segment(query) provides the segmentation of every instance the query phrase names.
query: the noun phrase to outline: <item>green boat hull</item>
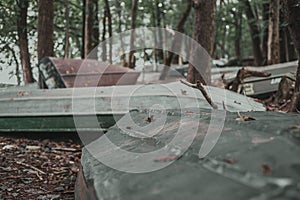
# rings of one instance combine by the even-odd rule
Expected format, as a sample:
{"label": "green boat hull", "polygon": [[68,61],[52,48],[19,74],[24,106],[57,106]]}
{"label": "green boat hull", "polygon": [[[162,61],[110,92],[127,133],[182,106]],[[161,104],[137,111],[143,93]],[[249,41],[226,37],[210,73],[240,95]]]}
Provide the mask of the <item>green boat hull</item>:
{"label": "green boat hull", "polygon": [[[0,132],[70,132],[85,131],[89,132],[94,131],[104,131],[115,124],[117,120],[123,116],[122,114],[114,115],[106,114],[108,115],[86,115],[76,116],[76,121],[80,121],[80,124],[75,125],[74,119],[73,115],[64,115],[42,116],[36,115],[38,116],[18,116],[4,117],[0,117],[0,122],[1,126],[0,128]],[[89,121],[93,120],[96,116],[99,123],[98,126],[89,123]]]}

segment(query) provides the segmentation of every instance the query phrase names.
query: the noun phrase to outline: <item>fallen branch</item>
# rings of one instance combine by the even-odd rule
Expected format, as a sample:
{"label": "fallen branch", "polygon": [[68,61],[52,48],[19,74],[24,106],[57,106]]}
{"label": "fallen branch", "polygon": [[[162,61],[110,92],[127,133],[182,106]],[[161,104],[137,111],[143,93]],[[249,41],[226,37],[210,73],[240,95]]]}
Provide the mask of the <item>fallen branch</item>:
{"label": "fallen branch", "polygon": [[238,92],[238,88],[241,83],[243,83],[245,78],[252,77],[267,77],[271,75],[270,73],[265,72],[253,71],[247,69],[247,68],[243,68],[239,70],[234,80],[228,83],[225,88],[235,92]]}
{"label": "fallen branch", "polygon": [[31,169],[36,171],[44,175],[46,175],[46,173],[35,167],[31,165],[29,165],[25,163],[16,161],[17,164],[27,167],[31,168]]}
{"label": "fallen branch", "polygon": [[58,151],[73,152],[81,152],[81,149],[77,148],[79,149],[73,148],[68,148],[60,147],[56,147],[52,149]]}
{"label": "fallen branch", "polygon": [[196,84],[193,84],[185,80],[181,79],[180,81],[182,81],[180,82],[190,87],[195,88],[201,91],[201,92],[205,98],[208,103],[210,104],[213,109],[218,109],[218,106],[215,104],[207,93],[202,83],[198,80],[197,80]]}

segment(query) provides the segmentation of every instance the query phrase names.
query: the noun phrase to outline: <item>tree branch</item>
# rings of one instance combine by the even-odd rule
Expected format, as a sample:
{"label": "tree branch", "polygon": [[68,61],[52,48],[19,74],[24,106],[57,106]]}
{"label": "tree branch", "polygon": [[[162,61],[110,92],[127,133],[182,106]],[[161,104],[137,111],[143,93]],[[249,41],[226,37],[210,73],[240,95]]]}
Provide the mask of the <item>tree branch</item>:
{"label": "tree branch", "polygon": [[185,80],[181,79],[180,82],[190,87],[200,90],[202,94],[205,98],[208,103],[210,104],[213,109],[218,109],[218,106],[215,104],[207,93],[205,89],[203,84],[198,80],[197,79],[196,84],[193,84]]}

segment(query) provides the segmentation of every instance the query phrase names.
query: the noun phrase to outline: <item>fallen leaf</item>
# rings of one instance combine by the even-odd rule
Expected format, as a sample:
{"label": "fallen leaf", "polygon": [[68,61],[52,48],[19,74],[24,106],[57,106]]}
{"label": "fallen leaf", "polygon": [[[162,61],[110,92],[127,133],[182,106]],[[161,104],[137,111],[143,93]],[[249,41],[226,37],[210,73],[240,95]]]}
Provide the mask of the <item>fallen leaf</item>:
{"label": "fallen leaf", "polygon": [[262,172],[264,175],[268,175],[272,174],[272,170],[270,166],[266,164],[262,164],[261,166],[262,170]]}
{"label": "fallen leaf", "polygon": [[290,126],[289,129],[292,129],[300,131],[300,126],[293,125],[295,126]]}
{"label": "fallen leaf", "polygon": [[162,156],[155,159],[153,160],[156,162],[168,162],[176,160],[180,158],[180,156],[173,155],[170,155],[166,156]]}
{"label": "fallen leaf", "polygon": [[30,93],[29,91],[20,91],[19,90],[18,95],[22,96],[27,95],[31,94]]}
{"label": "fallen leaf", "polygon": [[230,164],[234,164],[235,162],[235,160],[233,159],[224,159],[223,161]]}
{"label": "fallen leaf", "polygon": [[252,121],[257,119],[244,115],[241,115],[238,111],[238,117],[235,119],[238,121]]}

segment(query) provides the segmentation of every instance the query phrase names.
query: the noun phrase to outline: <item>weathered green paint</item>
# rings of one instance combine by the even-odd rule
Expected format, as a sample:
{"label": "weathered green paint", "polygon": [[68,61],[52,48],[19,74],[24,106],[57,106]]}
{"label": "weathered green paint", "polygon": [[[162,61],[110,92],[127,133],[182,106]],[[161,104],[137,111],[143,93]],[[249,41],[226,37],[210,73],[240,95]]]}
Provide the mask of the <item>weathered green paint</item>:
{"label": "weathered green paint", "polygon": [[[165,84],[141,85],[110,87],[88,88],[77,88],[75,90],[68,88],[63,89],[43,90],[36,89],[34,86],[18,87],[13,87],[5,89],[0,89],[0,131],[75,131],[73,119],[73,114],[82,118],[86,118],[94,115],[98,115],[98,121],[104,129],[108,128],[115,123],[113,116],[117,118],[127,113],[131,110],[158,109],[172,109],[179,108],[184,109],[195,108],[200,110],[205,109],[212,109],[200,92],[179,82]],[[215,103],[222,109],[224,104],[228,111],[236,112],[237,111],[247,111],[252,110],[261,111],[265,110],[262,104],[255,102],[247,97],[228,91],[213,87],[206,87],[207,91]],[[94,130],[98,127],[90,127],[89,120],[85,120],[83,127],[76,127],[88,130]]]}
{"label": "weathered green paint", "polygon": [[80,127],[75,127],[74,120],[72,115],[57,116],[23,116],[17,117],[19,116],[9,117],[0,117],[0,132],[59,132],[65,132],[88,131],[94,131],[105,130],[110,127],[114,125],[116,120],[123,115],[98,115],[97,118],[99,122],[99,125],[93,127],[89,121],[96,116],[88,115],[78,116],[76,120],[80,120]]}
{"label": "weathered green paint", "polygon": [[[170,141],[177,132],[176,128],[172,129],[176,123],[180,121],[181,117],[189,118],[191,125],[186,127],[185,137],[189,138],[191,129],[197,129],[198,133],[193,143],[180,159],[160,170],[148,173],[136,174],[126,173],[111,168],[95,159],[88,149],[99,148],[98,139],[83,149],[82,163],[85,180],[93,186],[99,199],[104,200],[150,200],[155,199],[166,200],[173,199],[177,200],[187,199],[192,200],[207,199],[211,200],[254,199],[264,200],[277,199],[299,199],[300,167],[300,133],[297,128],[300,124],[300,115],[295,115],[270,112],[250,112],[244,114],[257,119],[253,121],[237,121],[236,113],[227,113],[223,132],[214,149],[203,159],[199,159],[198,154],[209,124],[211,115],[208,109],[198,114],[182,115],[180,110],[174,110],[168,117],[165,125],[167,129],[163,129],[154,136],[146,139],[142,139],[126,133],[116,126],[110,128],[106,134],[110,141],[124,150],[132,152],[150,152],[168,146]],[[143,112],[132,112],[131,115],[134,122],[141,126],[147,125],[146,119],[149,115],[148,111]],[[111,156],[112,149],[107,149],[102,155]],[[125,160],[119,165],[130,165],[130,161]],[[264,172],[263,165],[269,167],[271,171]],[[155,166],[157,162],[152,160],[148,166]],[[201,121],[199,127],[193,126],[197,121]]]}

